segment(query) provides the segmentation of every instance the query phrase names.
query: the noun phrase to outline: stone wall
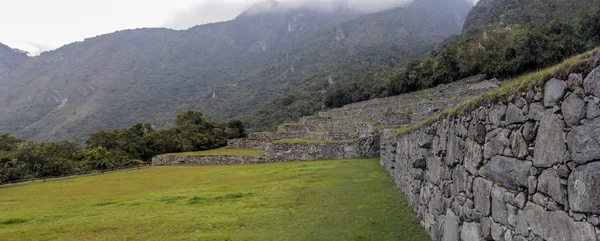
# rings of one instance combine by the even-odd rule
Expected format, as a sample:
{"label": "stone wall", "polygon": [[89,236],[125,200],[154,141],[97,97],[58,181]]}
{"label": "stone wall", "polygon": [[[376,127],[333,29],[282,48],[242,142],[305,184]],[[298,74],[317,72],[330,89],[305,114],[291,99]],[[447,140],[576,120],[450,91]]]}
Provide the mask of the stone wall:
{"label": "stone wall", "polygon": [[271,139],[247,138],[249,139],[232,139],[228,141],[228,145],[227,146],[228,148],[239,149],[260,150],[266,150],[267,146],[273,142],[273,140]]}
{"label": "stone wall", "polygon": [[198,166],[230,165],[247,164],[263,163],[267,162],[266,158],[260,156],[256,157],[250,156],[181,156],[163,155],[153,157],[152,162],[153,166],[185,165]]}
{"label": "stone wall", "polygon": [[373,136],[354,140],[339,142],[320,142],[298,143],[289,144],[279,143],[274,143],[267,148],[267,159],[271,162],[276,162],[300,160],[317,160],[340,159],[366,157],[373,157],[379,155],[379,136]]}
{"label": "stone wall", "polygon": [[320,140],[343,140],[354,139],[358,138],[358,133],[334,132],[259,132],[250,134],[250,138],[259,139],[277,140],[292,139],[297,139]]}
{"label": "stone wall", "polygon": [[600,69],[596,69],[584,79],[581,74],[572,74],[567,81],[552,79],[545,84],[544,89],[540,87],[479,108],[455,118],[444,119],[415,131],[396,137],[382,138],[381,149],[381,163],[391,175],[434,240],[512,240],[516,241],[535,240],[597,240],[600,232],[600,136]]}

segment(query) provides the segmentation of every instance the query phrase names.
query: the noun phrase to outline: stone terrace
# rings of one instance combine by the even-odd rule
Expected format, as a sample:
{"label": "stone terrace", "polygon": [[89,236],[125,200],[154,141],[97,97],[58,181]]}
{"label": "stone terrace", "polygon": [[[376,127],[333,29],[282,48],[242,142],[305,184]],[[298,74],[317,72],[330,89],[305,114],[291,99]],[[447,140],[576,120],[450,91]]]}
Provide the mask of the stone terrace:
{"label": "stone terrace", "polygon": [[404,128],[427,118],[444,109],[458,105],[464,102],[474,95],[478,95],[490,88],[497,87],[498,81],[483,81],[482,76],[476,76],[471,78],[440,86],[431,89],[390,97],[350,104],[340,108],[320,112],[315,115],[301,118],[298,123],[290,123],[279,126],[277,132],[266,132],[252,133],[249,138],[230,140],[227,148],[258,150],[266,150],[265,162],[272,162],[296,160],[309,160],[353,158],[379,155],[380,130],[387,128]]}

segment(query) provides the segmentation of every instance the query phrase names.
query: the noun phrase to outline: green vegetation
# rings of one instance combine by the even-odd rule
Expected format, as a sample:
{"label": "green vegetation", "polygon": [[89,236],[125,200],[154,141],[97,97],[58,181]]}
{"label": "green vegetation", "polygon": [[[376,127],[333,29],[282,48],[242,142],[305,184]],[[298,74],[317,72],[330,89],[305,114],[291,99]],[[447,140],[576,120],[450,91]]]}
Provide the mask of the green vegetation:
{"label": "green vegetation", "polygon": [[278,140],[274,141],[274,143],[281,144],[289,144],[308,143],[341,143],[352,142],[358,140],[358,139],[338,140],[317,140],[299,139],[287,139],[283,140]]}
{"label": "green vegetation", "polygon": [[[512,19],[509,26],[494,22],[486,22],[485,29],[471,30],[464,34],[447,40],[442,48],[432,51],[423,58],[409,62],[405,65],[384,70],[370,77],[331,92],[326,98],[325,104],[330,107],[336,107],[356,101],[377,97],[395,95],[433,87],[482,73],[490,77],[503,78],[508,78],[520,75],[556,64],[569,57],[589,50],[600,44],[600,9],[597,2],[584,1],[578,1],[577,6],[570,6],[569,11],[559,11],[575,17],[563,18],[552,18],[547,21],[519,21]],[[514,10],[510,13],[525,16],[540,12],[528,12],[522,9]],[[365,98],[354,100],[338,100],[339,96],[364,96]],[[572,1],[559,1],[563,4],[571,4]],[[498,8],[491,11],[504,11],[506,8]],[[475,8],[470,14],[476,14],[479,10]],[[531,19],[524,17],[520,19]]]}
{"label": "green vegetation", "polygon": [[576,56],[569,58],[554,66],[538,71],[523,75],[511,81],[505,82],[500,88],[487,91],[481,95],[473,97],[465,103],[455,107],[447,109],[428,119],[414,125],[409,128],[405,128],[397,129],[395,133],[387,137],[392,138],[406,134],[411,131],[433,123],[442,119],[446,118],[459,116],[467,112],[494,102],[499,101],[505,102],[510,95],[517,94],[533,89],[536,86],[542,86],[552,78],[567,79],[569,74],[574,73],[588,73],[600,63],[600,47]]}
{"label": "green vegetation", "polygon": [[265,156],[266,152],[267,151],[261,150],[253,150],[241,149],[237,149],[221,148],[223,149],[210,150],[206,151],[194,152],[175,153],[169,154],[165,154],[167,155],[178,156]]}
{"label": "green vegetation", "polygon": [[[314,11],[299,9],[268,14],[244,15],[230,21],[193,27],[187,30],[151,29],[125,30],[88,39],[20,61],[5,74],[0,75],[0,132],[7,132],[26,139],[59,141],[76,137],[85,140],[88,133],[104,130],[128,128],[136,123],[152,123],[161,129],[170,127],[175,115],[185,110],[198,110],[221,122],[243,117],[248,127],[254,130],[271,130],[281,123],[314,113],[322,108],[323,91],[330,91],[330,84],[342,84],[381,69],[404,63],[410,59],[422,57],[446,37],[461,32],[460,23],[471,7],[465,0],[420,0],[409,6],[371,14],[363,14],[340,7],[338,11]],[[288,25],[290,18],[297,18],[293,27]],[[51,59],[61,59],[64,61],[47,61]]]}
{"label": "green vegetation", "polygon": [[430,239],[404,198],[399,195],[394,184],[376,158],[332,161],[275,163],[255,165],[204,167],[157,167],[140,170],[6,188],[0,189],[0,237],[4,240],[235,240],[386,240],[426,241]]}
{"label": "green vegetation", "polygon": [[157,155],[165,153],[197,151],[219,148],[227,145],[227,140],[246,136],[244,124],[240,121],[233,120],[226,124],[212,121],[199,112],[189,111],[178,114],[175,127],[165,130],[156,130],[151,124],[138,124],[126,130],[103,131],[91,134],[85,149],[80,149],[75,141],[67,141],[59,143],[45,142],[41,143],[25,142],[6,134],[0,136],[0,184],[23,181],[41,178],[59,177],[86,173],[135,167]]}

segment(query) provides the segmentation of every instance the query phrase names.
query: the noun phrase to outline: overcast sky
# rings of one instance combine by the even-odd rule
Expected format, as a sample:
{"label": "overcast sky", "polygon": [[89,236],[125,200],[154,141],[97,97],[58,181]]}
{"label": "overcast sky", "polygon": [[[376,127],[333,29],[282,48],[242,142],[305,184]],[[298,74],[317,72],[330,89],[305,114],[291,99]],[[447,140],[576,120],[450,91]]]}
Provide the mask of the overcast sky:
{"label": "overcast sky", "polygon": [[[103,34],[125,29],[148,27],[165,27],[177,29],[186,29],[195,25],[228,20],[235,18],[241,12],[261,0],[3,0],[0,10],[0,42],[14,48],[25,50],[35,55],[42,51],[52,50],[66,44]],[[380,10],[404,3],[412,0],[348,0],[354,7],[366,9],[366,11]],[[319,2],[328,0],[282,0],[286,1],[306,1]]]}

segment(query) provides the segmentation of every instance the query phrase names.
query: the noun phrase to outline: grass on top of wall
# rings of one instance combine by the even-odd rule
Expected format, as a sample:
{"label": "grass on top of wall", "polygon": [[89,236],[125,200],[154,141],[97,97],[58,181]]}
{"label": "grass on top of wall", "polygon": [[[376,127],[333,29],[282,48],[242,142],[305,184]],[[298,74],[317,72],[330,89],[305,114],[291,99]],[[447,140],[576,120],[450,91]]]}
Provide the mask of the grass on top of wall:
{"label": "grass on top of wall", "polygon": [[238,149],[223,148],[222,149],[210,150],[206,151],[194,152],[176,153],[166,154],[164,155],[175,156],[265,156],[266,152],[267,151],[261,150]]}
{"label": "grass on top of wall", "polygon": [[431,240],[403,196],[399,194],[393,181],[380,165],[378,158],[325,161],[274,163],[251,165],[199,167],[156,167],[140,170],[0,189],[0,240],[220,240],[287,240],[291,241],[312,240],[372,240],[427,241]]}
{"label": "grass on top of wall", "polygon": [[490,90],[472,98],[465,103],[452,108],[449,108],[428,119],[414,125],[407,129],[400,130],[386,138],[392,138],[406,134],[412,131],[434,123],[443,119],[459,116],[491,103],[499,101],[506,102],[509,96],[515,94],[528,91],[537,86],[543,87],[546,82],[554,78],[566,80],[571,73],[588,73],[600,63],[600,47],[576,56],[569,58],[554,66],[535,72],[523,75],[510,81],[504,81],[500,88]]}

